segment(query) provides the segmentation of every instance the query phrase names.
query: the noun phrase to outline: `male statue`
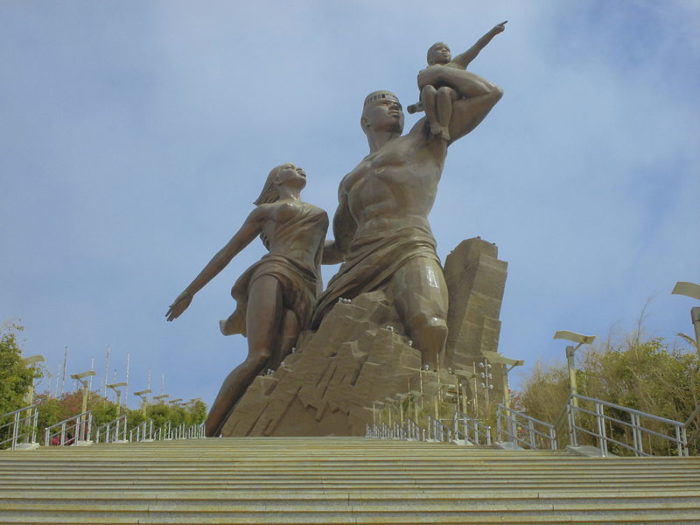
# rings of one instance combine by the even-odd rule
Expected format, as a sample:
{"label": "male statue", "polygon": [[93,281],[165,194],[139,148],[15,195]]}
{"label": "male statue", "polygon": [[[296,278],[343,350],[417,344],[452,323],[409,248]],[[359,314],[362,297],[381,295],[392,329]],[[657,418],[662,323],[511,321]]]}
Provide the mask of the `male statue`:
{"label": "male statue", "polygon": [[[449,137],[432,134],[427,118],[420,119],[407,134],[402,136],[404,117],[401,104],[393,93],[383,90],[366,96],[360,122],[369,142],[370,152],[339,184],[339,204],[333,220],[334,241],[326,241],[324,263],[344,262],[319,299],[314,315],[313,326],[317,327],[324,316],[340,298],[353,298],[364,292],[383,289],[394,305],[407,334],[421,352],[423,365],[435,369],[444,349],[447,333],[448,292],[427,218],[435,199],[449,144],[469,133],[481,122],[502,96],[501,88],[469,71],[463,72],[465,96],[453,102],[452,115],[448,126]],[[436,85],[441,83],[444,68],[435,68],[427,82]]]}

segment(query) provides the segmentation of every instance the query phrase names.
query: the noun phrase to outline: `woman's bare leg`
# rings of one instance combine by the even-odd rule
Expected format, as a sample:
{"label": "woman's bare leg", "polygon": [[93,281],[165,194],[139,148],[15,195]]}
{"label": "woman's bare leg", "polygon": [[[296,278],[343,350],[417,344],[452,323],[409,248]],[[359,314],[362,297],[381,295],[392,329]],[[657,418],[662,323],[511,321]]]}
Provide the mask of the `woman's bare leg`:
{"label": "woman's bare leg", "polygon": [[235,404],[275,352],[280,333],[280,327],[283,313],[281,285],[277,279],[271,276],[265,275],[255,280],[250,286],[247,306],[246,327],[249,351],[246,360],[235,369],[226,377],[212,406],[205,424],[205,432],[207,436],[217,436]]}
{"label": "woman's bare leg", "polygon": [[281,364],[291,351],[292,347],[296,344],[301,328],[297,316],[292,310],[284,309],[284,312],[281,325],[281,335],[277,349],[266,366],[273,370],[278,369]]}

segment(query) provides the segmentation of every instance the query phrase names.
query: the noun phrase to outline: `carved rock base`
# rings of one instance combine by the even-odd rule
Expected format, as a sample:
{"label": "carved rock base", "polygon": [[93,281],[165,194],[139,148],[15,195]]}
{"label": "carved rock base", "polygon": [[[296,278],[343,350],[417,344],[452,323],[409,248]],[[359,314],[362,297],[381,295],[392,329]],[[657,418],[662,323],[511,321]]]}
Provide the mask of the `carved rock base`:
{"label": "carved rock base", "polygon": [[420,352],[410,346],[406,337],[399,332],[400,328],[395,311],[387,303],[383,292],[374,292],[361,295],[351,303],[339,302],[326,317],[316,333],[306,332],[300,337],[298,351],[288,356],[281,367],[271,375],[257,377],[237,404],[222,429],[223,436],[289,436],[364,435],[367,423],[372,423],[373,403],[410,390],[419,390],[421,381],[427,397],[437,391],[437,374],[433,372],[420,372]]}

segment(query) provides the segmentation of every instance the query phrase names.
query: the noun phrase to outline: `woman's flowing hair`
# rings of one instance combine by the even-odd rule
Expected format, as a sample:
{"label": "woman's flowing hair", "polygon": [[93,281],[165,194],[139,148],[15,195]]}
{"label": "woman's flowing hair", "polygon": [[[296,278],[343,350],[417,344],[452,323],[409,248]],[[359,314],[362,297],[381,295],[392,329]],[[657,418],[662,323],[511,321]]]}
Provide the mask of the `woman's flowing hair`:
{"label": "woman's flowing hair", "polygon": [[[268,175],[260,195],[253,203],[257,206],[264,204],[268,204],[276,202],[280,197],[277,184],[275,179],[282,168],[282,166],[278,166],[273,168]],[[260,239],[267,250],[269,250],[269,240],[263,231],[260,235]]]}
{"label": "woman's flowing hair", "polygon": [[279,172],[282,168],[282,166],[277,166],[271,170],[267,177],[266,181],[260,195],[253,203],[257,206],[263,204],[276,202],[280,198],[278,189],[275,180]]}

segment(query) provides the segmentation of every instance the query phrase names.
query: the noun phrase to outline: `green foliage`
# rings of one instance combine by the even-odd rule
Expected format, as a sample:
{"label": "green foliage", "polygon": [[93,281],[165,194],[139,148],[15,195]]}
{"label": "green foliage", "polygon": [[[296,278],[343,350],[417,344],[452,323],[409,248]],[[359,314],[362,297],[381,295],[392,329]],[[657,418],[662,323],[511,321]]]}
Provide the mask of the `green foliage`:
{"label": "green foliage", "polygon": [[[200,399],[192,401],[185,407],[166,404],[148,405],[146,417],[141,409],[132,410],[122,408],[121,413],[127,415],[128,428],[134,428],[149,418],[154,420],[153,425],[154,429],[165,427],[168,420],[173,428],[183,423],[187,426],[202,423],[206,417],[206,406]],[[42,432],[45,427],[50,426],[80,413],[82,406],[82,390],[63,394],[60,398],[55,398],[43,393],[36,398],[39,405],[39,428]],[[89,392],[87,408],[92,412],[94,429],[117,418],[117,405],[95,392]]]}
{"label": "green foliage", "polygon": [[34,378],[40,377],[41,373],[39,367],[27,366],[23,360],[17,339],[18,333],[24,328],[15,324],[11,324],[0,327],[0,415],[19,409],[27,405],[26,395],[30,392]]}
{"label": "green foliage", "polygon": [[[659,338],[645,340],[635,337],[618,344],[607,343],[597,348],[582,351],[577,364],[577,385],[580,394],[684,423],[700,401],[700,359],[695,351],[683,352],[670,346]],[[526,412],[536,418],[556,424],[569,394],[568,372],[565,365],[546,368],[538,364],[530,377],[526,380],[520,400]],[[664,440],[645,435],[645,448],[659,455],[676,453]],[[607,434],[624,442],[631,442],[631,433],[627,426],[607,421]],[[670,426],[655,423],[649,420],[641,422],[651,429],[667,435],[670,431]],[[697,453],[700,448],[700,443],[696,436],[690,435],[690,448]],[[582,416],[582,422],[593,425],[592,417]],[[613,448],[614,453],[625,454],[624,448]],[[622,419],[627,419],[620,414],[611,414]]]}

